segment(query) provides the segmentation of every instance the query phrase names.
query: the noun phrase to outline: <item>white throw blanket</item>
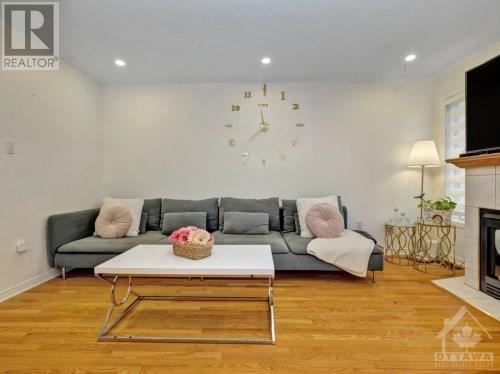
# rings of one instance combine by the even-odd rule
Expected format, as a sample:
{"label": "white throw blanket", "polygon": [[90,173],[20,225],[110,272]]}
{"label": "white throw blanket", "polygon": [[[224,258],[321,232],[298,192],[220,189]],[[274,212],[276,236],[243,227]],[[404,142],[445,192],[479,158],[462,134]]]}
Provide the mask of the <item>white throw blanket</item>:
{"label": "white throw blanket", "polygon": [[373,241],[351,230],[344,230],[341,236],[337,238],[316,238],[310,241],[307,247],[307,252],[321,260],[334,265],[358,277],[366,277],[369,259],[375,245]]}

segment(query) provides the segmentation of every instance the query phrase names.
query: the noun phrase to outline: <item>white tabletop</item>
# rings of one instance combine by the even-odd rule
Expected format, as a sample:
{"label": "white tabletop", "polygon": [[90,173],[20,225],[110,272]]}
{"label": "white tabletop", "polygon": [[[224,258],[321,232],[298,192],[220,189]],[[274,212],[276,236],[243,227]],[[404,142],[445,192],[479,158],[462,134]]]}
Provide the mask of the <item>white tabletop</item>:
{"label": "white tabletop", "polygon": [[175,256],[171,245],[139,245],[93,268],[95,274],[119,275],[170,276],[257,276],[274,277],[274,266],[270,245],[214,245],[211,256],[200,260],[192,260],[181,257]]}

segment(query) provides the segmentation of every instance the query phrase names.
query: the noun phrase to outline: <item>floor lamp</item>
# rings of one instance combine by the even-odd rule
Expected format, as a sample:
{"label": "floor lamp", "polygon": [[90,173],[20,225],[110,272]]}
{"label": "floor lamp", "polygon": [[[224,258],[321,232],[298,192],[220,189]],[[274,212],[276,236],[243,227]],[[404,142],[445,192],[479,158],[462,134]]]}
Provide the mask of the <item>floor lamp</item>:
{"label": "floor lamp", "polygon": [[[440,165],[439,157],[435,143],[433,140],[419,140],[414,143],[412,149],[410,153],[408,164],[409,167],[417,167],[421,168],[421,186],[420,195],[416,197],[420,199],[423,204],[424,191],[424,169],[427,167],[439,167]],[[423,205],[421,203],[420,212],[420,221],[423,222]]]}

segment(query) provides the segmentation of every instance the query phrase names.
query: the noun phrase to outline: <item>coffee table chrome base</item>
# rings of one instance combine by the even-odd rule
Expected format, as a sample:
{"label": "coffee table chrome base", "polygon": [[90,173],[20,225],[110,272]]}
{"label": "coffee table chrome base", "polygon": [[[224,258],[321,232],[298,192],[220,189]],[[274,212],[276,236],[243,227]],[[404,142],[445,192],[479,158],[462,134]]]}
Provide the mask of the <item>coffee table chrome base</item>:
{"label": "coffee table chrome base", "polygon": [[[115,295],[116,283],[118,279],[116,276],[111,280],[104,276],[97,277],[111,283],[111,304],[107,312],[102,326],[97,336],[97,341],[134,342],[161,342],[194,343],[225,343],[229,344],[233,343],[244,344],[275,344],[276,338],[275,331],[273,301],[273,278],[268,278],[268,297],[262,297],[217,296],[172,296],[140,295],[132,290],[132,277],[128,276],[128,285],[127,294],[120,300],[116,300]],[[135,335],[117,335],[109,334],[111,330],[127,316],[142,301],[148,300],[159,301],[237,301],[264,302],[268,303],[268,315],[269,321],[268,328],[269,334],[267,338],[242,337],[198,337],[176,336],[157,336]],[[121,312],[113,319],[111,319],[114,309],[126,303],[131,293],[135,296],[134,300]]]}

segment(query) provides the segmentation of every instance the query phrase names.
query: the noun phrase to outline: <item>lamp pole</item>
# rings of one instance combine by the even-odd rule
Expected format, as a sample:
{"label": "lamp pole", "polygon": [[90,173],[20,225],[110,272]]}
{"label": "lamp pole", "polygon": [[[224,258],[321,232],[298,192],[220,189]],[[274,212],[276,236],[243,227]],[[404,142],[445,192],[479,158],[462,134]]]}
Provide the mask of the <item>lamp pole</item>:
{"label": "lamp pole", "polygon": [[420,197],[421,195],[420,217],[420,221],[423,222],[423,209],[424,187],[424,171],[425,165],[421,165],[421,190]]}

